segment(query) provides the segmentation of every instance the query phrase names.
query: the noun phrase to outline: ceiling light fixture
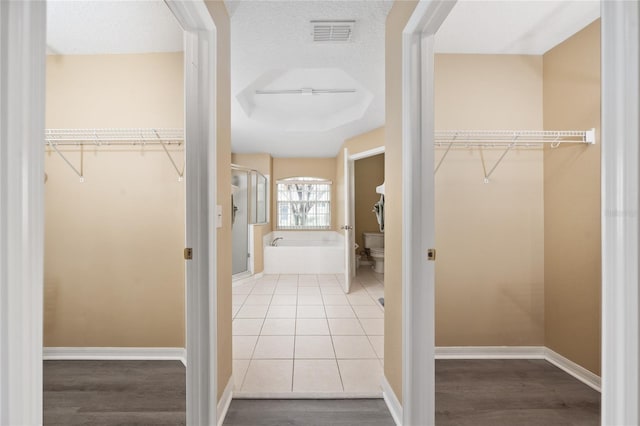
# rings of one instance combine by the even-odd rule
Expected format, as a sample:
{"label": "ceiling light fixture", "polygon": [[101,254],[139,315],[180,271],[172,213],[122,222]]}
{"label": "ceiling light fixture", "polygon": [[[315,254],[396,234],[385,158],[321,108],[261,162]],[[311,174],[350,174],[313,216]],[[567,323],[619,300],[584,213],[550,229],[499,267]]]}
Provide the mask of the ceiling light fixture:
{"label": "ceiling light fixture", "polygon": [[302,89],[262,90],[256,90],[255,93],[257,95],[285,95],[289,94],[298,95],[306,95],[306,96],[322,94],[334,94],[355,93],[357,89],[323,89],[301,88]]}

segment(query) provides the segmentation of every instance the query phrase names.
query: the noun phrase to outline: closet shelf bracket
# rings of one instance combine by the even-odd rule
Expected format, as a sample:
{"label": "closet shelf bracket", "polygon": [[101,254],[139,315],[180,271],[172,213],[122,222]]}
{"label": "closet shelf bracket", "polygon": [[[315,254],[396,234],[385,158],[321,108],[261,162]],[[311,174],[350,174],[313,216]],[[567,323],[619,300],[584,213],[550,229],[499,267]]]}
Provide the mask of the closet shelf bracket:
{"label": "closet shelf bracket", "polygon": [[176,171],[178,175],[178,180],[180,183],[183,179],[184,175],[184,164],[182,170],[179,169],[175,161],[167,148],[166,144],[162,139],[159,134],[154,128],[153,131],[155,134],[159,142],[173,167]]}
{"label": "closet shelf bracket", "polygon": [[80,170],[78,170],[64,154],[58,149],[57,144],[55,144],[50,140],[47,142],[51,149],[56,152],[67,165],[72,169],[75,174],[79,177],[80,183],[83,183],[84,181],[82,162],[82,158],[83,152],[80,153],[81,157],[81,163]]}
{"label": "closet shelf bracket", "polygon": [[[548,145],[552,149],[558,148],[563,143],[594,145],[596,141],[595,128],[584,131],[573,130],[557,131],[523,130],[467,130],[435,131],[434,136],[434,144],[436,148],[445,148],[445,152],[435,167],[434,174],[440,169],[445,159],[452,149],[472,149],[477,148],[479,152],[484,174],[484,183],[489,183],[490,178],[509,152],[515,149],[532,149],[541,148]],[[492,167],[487,172],[487,166],[483,155],[486,149],[503,149],[502,153]]]}

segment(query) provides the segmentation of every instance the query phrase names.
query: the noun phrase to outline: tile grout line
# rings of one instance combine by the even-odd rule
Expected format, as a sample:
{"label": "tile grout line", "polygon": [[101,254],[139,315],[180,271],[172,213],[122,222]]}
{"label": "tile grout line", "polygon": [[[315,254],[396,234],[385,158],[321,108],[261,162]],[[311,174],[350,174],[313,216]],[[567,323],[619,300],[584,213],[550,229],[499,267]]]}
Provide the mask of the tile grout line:
{"label": "tile grout line", "polygon": [[291,392],[294,392],[295,374],[296,357],[295,354],[297,338],[297,317],[298,305],[299,285],[299,281],[300,277],[298,274],[297,278],[296,293],[296,301],[294,319],[294,329],[293,334],[294,334],[293,338],[292,369],[291,388]]}

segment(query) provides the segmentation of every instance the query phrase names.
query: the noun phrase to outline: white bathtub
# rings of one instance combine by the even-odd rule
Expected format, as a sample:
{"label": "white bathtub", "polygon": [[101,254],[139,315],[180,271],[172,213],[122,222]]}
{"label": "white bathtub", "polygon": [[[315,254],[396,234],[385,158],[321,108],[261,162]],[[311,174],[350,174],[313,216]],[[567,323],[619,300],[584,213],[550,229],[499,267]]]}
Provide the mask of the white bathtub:
{"label": "white bathtub", "polygon": [[[316,231],[312,232],[296,231],[277,231],[264,236],[264,274],[337,274],[344,273],[345,267],[344,238],[340,233],[329,231]],[[270,245],[273,240],[278,237],[282,238],[276,247]]]}

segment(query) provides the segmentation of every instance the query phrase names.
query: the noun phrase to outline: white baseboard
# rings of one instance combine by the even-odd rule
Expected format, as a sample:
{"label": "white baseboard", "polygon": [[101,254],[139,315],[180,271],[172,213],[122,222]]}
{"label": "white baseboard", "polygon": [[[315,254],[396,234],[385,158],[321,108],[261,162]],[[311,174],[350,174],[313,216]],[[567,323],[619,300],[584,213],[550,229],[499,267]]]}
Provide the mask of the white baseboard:
{"label": "white baseboard", "polygon": [[255,281],[263,277],[265,272],[261,272],[256,274],[251,275],[241,276],[232,280],[232,287],[240,286],[241,285],[246,283]]}
{"label": "white baseboard", "polygon": [[435,347],[435,359],[544,359],[555,366],[599,392],[601,391],[601,378],[593,373],[572,361],[566,358],[545,346],[507,346],[503,347],[482,346],[478,347]]}
{"label": "white baseboard", "polygon": [[383,392],[383,398],[397,426],[402,426],[402,406],[399,401],[393,390],[385,377],[383,376],[381,385]]}
{"label": "white baseboard", "polygon": [[179,360],[186,366],[186,350],[183,348],[157,348],[123,347],[45,347],[43,350],[43,360]]}
{"label": "white baseboard", "polygon": [[468,347],[435,347],[435,358],[438,359],[545,359],[545,347],[541,346],[470,346]]}
{"label": "white baseboard", "polygon": [[231,375],[223,393],[220,400],[218,401],[217,408],[218,417],[217,424],[218,426],[222,426],[228,411],[230,405],[233,398],[233,394],[234,382],[233,375]]}
{"label": "white baseboard", "polygon": [[599,392],[601,392],[601,378],[595,374],[565,357],[546,347],[545,350],[545,359],[552,364]]}

